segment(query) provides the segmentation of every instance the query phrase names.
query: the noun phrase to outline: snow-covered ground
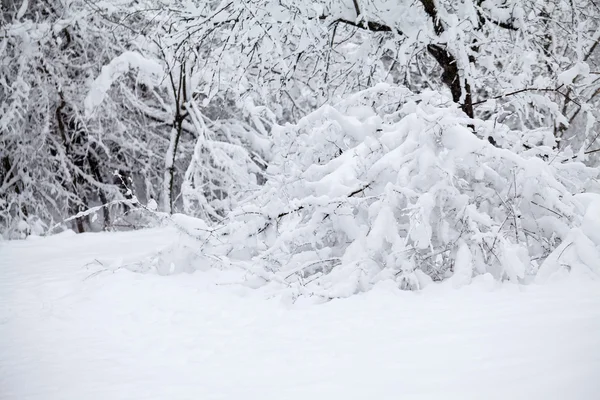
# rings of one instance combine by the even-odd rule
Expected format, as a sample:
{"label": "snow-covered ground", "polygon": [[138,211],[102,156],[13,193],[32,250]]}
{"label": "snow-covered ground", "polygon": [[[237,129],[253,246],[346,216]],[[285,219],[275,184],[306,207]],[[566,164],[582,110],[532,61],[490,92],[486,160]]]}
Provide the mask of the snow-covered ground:
{"label": "snow-covered ground", "polygon": [[63,235],[43,239],[0,243],[0,399],[86,400],[97,399],[276,399],[280,400],[305,399],[600,399],[600,283],[566,280],[541,286],[496,285],[483,279],[457,290],[444,286],[429,287],[420,293],[400,292],[383,284],[368,293],[319,305],[295,304],[225,281],[223,275],[212,271],[163,276],[135,273],[117,266],[145,256],[177,238],[176,232],[162,229],[130,233]]}

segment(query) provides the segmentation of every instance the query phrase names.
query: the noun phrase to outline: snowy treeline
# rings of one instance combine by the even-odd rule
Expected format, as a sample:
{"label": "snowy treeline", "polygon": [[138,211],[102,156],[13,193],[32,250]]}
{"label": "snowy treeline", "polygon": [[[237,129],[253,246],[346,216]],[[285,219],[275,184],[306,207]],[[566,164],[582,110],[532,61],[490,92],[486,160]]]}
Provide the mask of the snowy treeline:
{"label": "snowy treeline", "polygon": [[401,287],[412,289],[447,278],[461,286],[479,273],[520,282],[545,278],[560,269],[583,271],[596,268],[600,258],[599,141],[600,69],[600,5],[595,0],[235,0],[231,1],[167,0],[2,0],[0,35],[0,224],[4,238],[14,238],[71,228],[78,232],[143,227],[157,220],[169,220],[195,237],[193,250],[220,264],[245,268],[264,281],[295,285],[303,291],[336,297],[367,289],[381,279],[395,279]]}

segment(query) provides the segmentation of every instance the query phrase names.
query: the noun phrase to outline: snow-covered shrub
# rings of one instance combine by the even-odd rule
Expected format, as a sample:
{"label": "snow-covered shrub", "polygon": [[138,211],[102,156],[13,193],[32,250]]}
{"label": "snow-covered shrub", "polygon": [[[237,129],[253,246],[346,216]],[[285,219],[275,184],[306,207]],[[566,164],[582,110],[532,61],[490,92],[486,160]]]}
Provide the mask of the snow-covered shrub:
{"label": "snow-covered shrub", "polygon": [[[573,229],[581,224],[586,208],[574,195],[582,191],[587,182],[598,175],[598,170],[563,158],[552,150],[552,132],[513,132],[504,126],[466,118],[461,111],[435,91],[416,96],[406,89],[377,84],[374,88],[354,95],[334,107],[324,106],[300,120],[298,124],[277,127],[274,131],[275,153],[267,172],[271,178],[262,189],[231,214],[226,227],[227,253],[228,262],[249,268],[265,279],[303,287],[304,292],[332,297],[347,296],[367,289],[379,280],[394,279],[402,289],[417,289],[432,281],[451,279],[456,286],[467,284],[474,275],[489,273],[499,280],[526,282],[536,275],[540,265],[573,236]],[[506,147],[514,146],[516,150],[496,147],[481,138],[489,135]],[[537,147],[523,151],[522,142],[535,140]]]}

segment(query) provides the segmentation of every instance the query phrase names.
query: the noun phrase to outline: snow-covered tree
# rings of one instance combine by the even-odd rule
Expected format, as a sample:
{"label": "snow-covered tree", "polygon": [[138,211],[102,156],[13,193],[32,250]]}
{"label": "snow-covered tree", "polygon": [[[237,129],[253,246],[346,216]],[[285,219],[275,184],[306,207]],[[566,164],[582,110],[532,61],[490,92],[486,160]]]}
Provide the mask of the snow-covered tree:
{"label": "snow-covered tree", "polygon": [[[33,2],[23,1],[15,13],[10,1],[2,6],[8,8],[3,15],[0,40],[0,146],[2,150],[2,166],[0,170],[0,217],[4,230],[41,233],[45,226],[87,208],[95,201],[105,202],[119,191],[103,172],[107,149],[98,131],[90,130],[83,117],[81,101],[85,95],[81,90],[103,63],[111,59],[118,47],[100,26],[93,23],[94,17],[80,18],[87,15],[79,3],[65,4],[58,1]],[[75,227],[78,231],[84,231],[86,222],[81,218],[76,220]]]}
{"label": "snow-covered tree", "polygon": [[[594,0],[396,0],[100,1],[4,2],[0,42],[0,182],[0,220],[7,235],[41,232],[70,216],[77,231],[112,227],[122,213],[141,218],[135,206],[156,200],[165,216],[181,212],[198,219],[204,254],[220,262],[248,269],[263,279],[297,286],[301,292],[341,297],[368,288],[381,279],[395,279],[401,287],[412,288],[448,278],[461,286],[476,274],[491,273],[495,278],[523,282],[561,267],[565,257],[585,270],[597,253],[597,239],[587,221],[594,202],[582,192],[597,190],[600,89],[600,9]],[[103,204],[100,224],[83,210]]]}
{"label": "snow-covered tree", "polygon": [[[583,165],[596,126],[593,106],[599,81],[593,76],[598,24],[593,2],[451,1],[420,0],[416,2],[358,1],[311,3],[259,1],[222,4],[178,12],[193,43],[225,27],[211,71],[229,71],[224,80],[209,80],[211,87],[220,85],[242,96],[249,92],[271,105],[264,88],[276,99],[287,99],[289,109],[315,110],[291,126],[275,127],[267,184],[233,211],[224,224],[204,238],[205,243],[221,231],[213,257],[246,268],[266,280],[300,285],[302,292],[341,297],[369,287],[379,279],[395,278],[402,287],[413,288],[450,277],[460,286],[477,274],[490,273],[497,278],[525,282],[541,271],[551,269],[548,264],[585,218],[587,206],[576,197],[598,177],[598,170]],[[592,268],[593,245],[570,256],[585,259],[584,268]],[[570,126],[579,114],[587,117],[585,130]],[[375,86],[380,82],[401,83],[400,88]],[[562,137],[570,129],[573,139],[568,147]],[[230,48],[238,56],[233,61],[225,56]]]}

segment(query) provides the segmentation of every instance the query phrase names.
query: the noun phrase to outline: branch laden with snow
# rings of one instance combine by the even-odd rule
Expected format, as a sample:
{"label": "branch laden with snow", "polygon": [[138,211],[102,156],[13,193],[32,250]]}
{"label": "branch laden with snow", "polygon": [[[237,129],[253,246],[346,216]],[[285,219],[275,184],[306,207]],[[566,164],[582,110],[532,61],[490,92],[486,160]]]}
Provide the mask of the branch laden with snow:
{"label": "branch laden with snow", "polygon": [[[598,171],[573,161],[547,162],[535,150],[519,154],[495,147],[473,135],[467,124],[475,123],[477,131],[492,135],[504,130],[504,140],[516,139],[517,133],[506,128],[466,119],[458,109],[442,106],[447,100],[435,92],[416,95],[405,89],[379,85],[372,89],[355,95],[334,107],[324,106],[300,120],[298,124],[280,127],[275,130],[275,145],[278,150],[267,172],[272,178],[258,194],[230,215],[228,234],[230,262],[252,270],[263,269],[267,280],[302,286],[307,292],[332,297],[343,297],[368,289],[379,280],[394,279],[401,288],[416,289],[435,281],[450,279],[458,286],[469,283],[473,276],[490,273],[497,279],[524,283],[534,278],[544,261],[556,258],[562,243],[594,233],[590,228],[578,234],[587,207],[577,197],[589,181],[598,176]],[[579,263],[580,268],[598,270],[590,255],[598,253],[598,237],[587,238],[584,260]],[[558,157],[549,147],[547,157]]]}

